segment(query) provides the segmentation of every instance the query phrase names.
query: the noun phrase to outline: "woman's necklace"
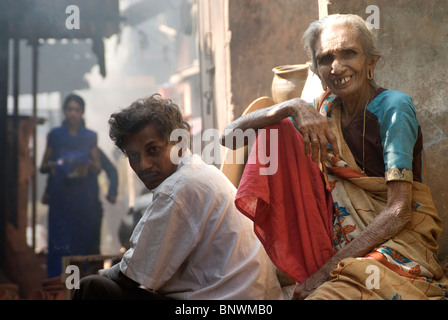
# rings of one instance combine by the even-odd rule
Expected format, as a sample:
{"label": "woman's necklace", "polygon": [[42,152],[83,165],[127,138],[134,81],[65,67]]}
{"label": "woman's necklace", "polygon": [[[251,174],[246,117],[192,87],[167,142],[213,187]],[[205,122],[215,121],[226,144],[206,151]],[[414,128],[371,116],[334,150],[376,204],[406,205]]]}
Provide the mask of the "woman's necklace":
{"label": "woman's necklace", "polygon": [[364,106],[363,115],[363,123],[362,142],[362,167],[361,172],[364,173],[365,173],[365,142],[366,124],[366,113],[368,104],[373,100],[372,98],[373,94],[370,94]]}
{"label": "woman's necklace", "polygon": [[366,115],[367,105],[368,105],[370,101],[370,97],[364,108],[363,123],[362,147],[363,156],[362,165],[362,173],[365,173],[365,141],[366,123]]}
{"label": "woman's necklace", "polygon": [[366,103],[365,104],[363,114],[363,125],[362,144],[362,158],[363,156],[362,164],[362,168],[361,172],[365,174],[365,142],[366,124],[366,115],[367,107],[372,100],[373,100],[374,94],[375,93],[371,93],[368,98]]}

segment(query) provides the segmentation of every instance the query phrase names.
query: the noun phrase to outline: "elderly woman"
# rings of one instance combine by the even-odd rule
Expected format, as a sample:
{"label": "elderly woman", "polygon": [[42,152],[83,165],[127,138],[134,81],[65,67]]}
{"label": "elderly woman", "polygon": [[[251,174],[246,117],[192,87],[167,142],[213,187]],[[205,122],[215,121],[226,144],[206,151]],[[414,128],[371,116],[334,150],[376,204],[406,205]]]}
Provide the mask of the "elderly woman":
{"label": "elderly woman", "polygon": [[254,221],[255,231],[278,269],[289,275],[296,283],[293,299],[442,299],[447,293],[447,280],[437,258],[441,223],[431,198],[430,191],[422,182],[423,153],[421,132],[412,99],[404,93],[379,87],[374,82],[375,67],[380,55],[376,48],[374,31],[360,17],[353,15],[330,15],[310,25],[303,38],[306,49],[312,59],[312,69],[320,78],[326,92],[312,104],[299,99],[293,99],[246,115],[229,124],[221,141],[226,146],[236,129],[265,129],[268,133],[258,135],[255,149],[266,147],[274,129],[280,139],[277,147],[279,168],[275,175],[261,176],[258,170],[265,163],[257,158],[257,152],[252,152],[239,186],[236,203],[241,212]]}

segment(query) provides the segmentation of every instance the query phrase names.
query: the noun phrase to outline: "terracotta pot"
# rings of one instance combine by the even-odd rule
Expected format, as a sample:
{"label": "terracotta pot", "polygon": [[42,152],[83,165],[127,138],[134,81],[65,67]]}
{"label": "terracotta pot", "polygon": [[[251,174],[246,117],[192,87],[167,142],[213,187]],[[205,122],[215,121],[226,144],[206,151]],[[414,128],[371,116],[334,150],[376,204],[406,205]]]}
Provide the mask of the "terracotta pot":
{"label": "terracotta pot", "polygon": [[272,69],[274,76],[271,89],[273,98],[276,104],[297,97],[301,97],[302,92],[306,81],[308,76],[309,66],[308,64],[297,64],[295,65],[285,65],[276,67]]}

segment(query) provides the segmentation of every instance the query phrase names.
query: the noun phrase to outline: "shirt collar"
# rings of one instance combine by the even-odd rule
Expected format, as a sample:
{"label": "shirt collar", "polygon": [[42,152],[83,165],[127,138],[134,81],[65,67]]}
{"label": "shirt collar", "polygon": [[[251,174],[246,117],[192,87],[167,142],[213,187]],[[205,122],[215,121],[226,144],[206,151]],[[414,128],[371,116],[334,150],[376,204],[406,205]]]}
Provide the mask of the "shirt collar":
{"label": "shirt collar", "polygon": [[154,194],[155,194],[158,192],[165,183],[165,181],[169,179],[169,177],[170,177],[178,171],[180,170],[180,168],[186,164],[190,164],[191,162],[191,158],[193,155],[189,149],[186,149],[186,150],[183,156],[179,158],[178,157],[178,162],[176,170],[173,174],[169,176],[161,183],[155,188],[150,191]]}

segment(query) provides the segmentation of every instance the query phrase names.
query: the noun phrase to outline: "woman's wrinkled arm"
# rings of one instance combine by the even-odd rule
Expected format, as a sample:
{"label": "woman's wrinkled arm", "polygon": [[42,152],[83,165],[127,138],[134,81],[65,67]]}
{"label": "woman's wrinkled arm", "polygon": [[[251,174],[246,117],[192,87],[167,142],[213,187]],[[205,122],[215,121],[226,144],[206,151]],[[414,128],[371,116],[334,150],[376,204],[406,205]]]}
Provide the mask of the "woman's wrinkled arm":
{"label": "woman's wrinkled arm", "polygon": [[392,181],[388,183],[387,194],[388,200],[386,206],[376,218],[354,239],[346,246],[334,255],[319,271],[312,275],[302,283],[296,286],[293,299],[304,299],[328,279],[331,270],[335,269],[341,260],[348,257],[363,257],[374,249],[398,234],[411,219],[412,207],[412,184],[404,181]]}
{"label": "woman's wrinkled arm", "polygon": [[[254,111],[239,118],[227,125],[221,138],[221,144],[229,148],[234,150],[244,146],[238,143],[242,141],[235,138],[235,131],[238,129],[244,132],[249,129],[257,130],[276,123],[288,117],[292,117],[296,124],[298,130],[304,139],[305,153],[308,156],[311,152],[313,161],[317,162],[320,160],[322,162],[326,160],[328,142],[332,146],[335,156],[339,154],[336,138],[329,126],[326,118],[319,114],[313,106],[300,98],[296,98],[275,105],[270,107]],[[247,145],[247,139],[243,141]],[[319,149],[321,151],[319,160]]]}

